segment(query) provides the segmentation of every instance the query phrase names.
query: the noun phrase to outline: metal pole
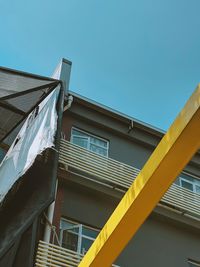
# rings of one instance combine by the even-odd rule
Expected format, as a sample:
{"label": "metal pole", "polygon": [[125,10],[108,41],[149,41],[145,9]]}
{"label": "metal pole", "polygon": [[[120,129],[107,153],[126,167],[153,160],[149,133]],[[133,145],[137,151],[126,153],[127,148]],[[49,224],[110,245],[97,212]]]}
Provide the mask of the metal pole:
{"label": "metal pole", "polygon": [[[55,138],[55,149],[54,149],[50,151],[51,153],[50,157],[52,157],[53,164],[52,169],[52,175],[51,173],[52,179],[52,184],[53,188],[51,189],[55,188],[54,195],[54,199],[56,198],[58,182],[57,177],[57,172],[59,157],[59,151],[61,134],[62,124],[62,118],[64,103],[64,90],[62,82],[61,85],[58,101],[57,105],[58,115],[57,126],[57,130]],[[48,220],[46,223],[45,227],[43,240],[46,242],[50,242],[51,232],[51,227],[48,223],[52,223],[53,219],[55,203],[55,199],[48,208],[47,215]],[[50,161],[51,163],[51,158]]]}
{"label": "metal pole", "polygon": [[[59,150],[61,134],[62,126],[62,117],[64,110],[64,99],[68,94],[68,90],[72,63],[66,59],[62,59],[62,60],[56,69],[56,70],[53,75],[54,76],[62,81],[60,95],[59,94],[58,113],[58,120],[56,137],[55,150],[56,154],[55,157],[54,162],[57,166],[52,169],[56,170],[56,174],[52,174],[57,176],[57,169],[59,157]],[[47,216],[48,222],[46,222],[43,240],[48,243],[50,242],[51,234],[51,225],[53,221],[54,212],[55,208],[55,200],[49,207],[47,212]],[[58,181],[56,178],[55,191],[55,198],[56,200],[57,189],[58,185]],[[71,104],[69,104],[70,108]],[[73,100],[72,98],[71,103]]]}

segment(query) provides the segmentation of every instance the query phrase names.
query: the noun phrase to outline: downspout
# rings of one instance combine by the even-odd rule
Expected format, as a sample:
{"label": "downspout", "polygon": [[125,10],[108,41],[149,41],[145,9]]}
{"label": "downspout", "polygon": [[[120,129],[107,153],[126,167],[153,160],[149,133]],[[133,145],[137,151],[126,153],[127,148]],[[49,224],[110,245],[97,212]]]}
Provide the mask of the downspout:
{"label": "downspout", "polygon": [[68,101],[67,105],[65,106],[64,107],[64,111],[63,109],[64,112],[70,108],[72,104],[73,100],[73,96],[71,95],[69,95],[67,99]]}

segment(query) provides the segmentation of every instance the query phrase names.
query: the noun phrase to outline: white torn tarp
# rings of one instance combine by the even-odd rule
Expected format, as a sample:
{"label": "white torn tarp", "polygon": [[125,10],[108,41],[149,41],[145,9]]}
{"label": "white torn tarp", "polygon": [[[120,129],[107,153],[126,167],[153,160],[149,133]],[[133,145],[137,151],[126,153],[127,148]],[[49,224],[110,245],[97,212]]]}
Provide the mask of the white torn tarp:
{"label": "white torn tarp", "polygon": [[15,140],[0,165],[0,204],[2,202],[8,192],[12,187],[17,180],[29,169],[34,162],[38,154],[41,154],[46,148],[53,147],[54,143],[55,135],[57,127],[57,116],[56,105],[59,92],[59,88],[55,88],[40,104],[29,115]]}

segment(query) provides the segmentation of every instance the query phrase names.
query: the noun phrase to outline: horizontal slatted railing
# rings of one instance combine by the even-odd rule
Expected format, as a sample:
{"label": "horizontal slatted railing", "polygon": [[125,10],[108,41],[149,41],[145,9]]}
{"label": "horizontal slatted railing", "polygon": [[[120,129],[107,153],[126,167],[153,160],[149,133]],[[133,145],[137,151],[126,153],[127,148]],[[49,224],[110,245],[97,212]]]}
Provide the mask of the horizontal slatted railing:
{"label": "horizontal slatted railing", "polygon": [[[36,256],[36,260],[35,267],[77,267],[84,255],[61,247],[56,245],[45,242],[40,240],[39,243],[37,252]],[[115,265],[112,265],[112,267],[118,267],[120,266]]]}
{"label": "horizontal slatted railing", "polygon": [[106,183],[112,184],[114,186],[125,187],[125,188],[129,187],[133,180],[138,174],[140,170],[133,167],[110,158],[107,158],[87,150],[83,148],[61,139],[60,156],[59,161],[62,163],[79,170],[90,175],[96,176]]}
{"label": "horizontal slatted railing", "polygon": [[[126,164],[120,162],[113,159],[104,157],[62,139],[61,141],[60,154],[59,161],[67,166],[80,171],[92,177],[105,184],[113,186],[115,188],[119,188],[125,191],[128,189],[140,171],[140,170],[136,168]],[[161,200],[161,202],[179,209],[184,212],[196,216],[200,216],[200,195],[192,192],[175,184],[173,184],[166,193]]]}

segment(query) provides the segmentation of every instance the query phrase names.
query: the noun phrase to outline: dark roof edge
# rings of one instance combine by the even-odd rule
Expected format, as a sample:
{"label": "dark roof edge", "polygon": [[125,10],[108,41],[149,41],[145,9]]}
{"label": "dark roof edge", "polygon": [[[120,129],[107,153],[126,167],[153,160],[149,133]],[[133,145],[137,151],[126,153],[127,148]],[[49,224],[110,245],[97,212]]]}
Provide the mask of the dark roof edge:
{"label": "dark roof edge", "polygon": [[70,94],[75,97],[79,99],[89,103],[107,111],[116,115],[119,117],[124,118],[122,119],[127,119],[136,123],[147,129],[152,130],[154,132],[156,132],[162,135],[166,133],[167,132],[159,128],[153,126],[149,124],[139,120],[126,114],[125,114],[114,109],[102,104],[90,99],[72,91],[69,91],[69,95]]}
{"label": "dark roof edge", "polygon": [[44,76],[43,76],[36,74],[26,72],[19,70],[17,70],[5,67],[0,66],[0,71],[7,72],[21,76],[25,76],[26,77],[38,79],[48,81],[59,81],[59,80],[52,78]]}

